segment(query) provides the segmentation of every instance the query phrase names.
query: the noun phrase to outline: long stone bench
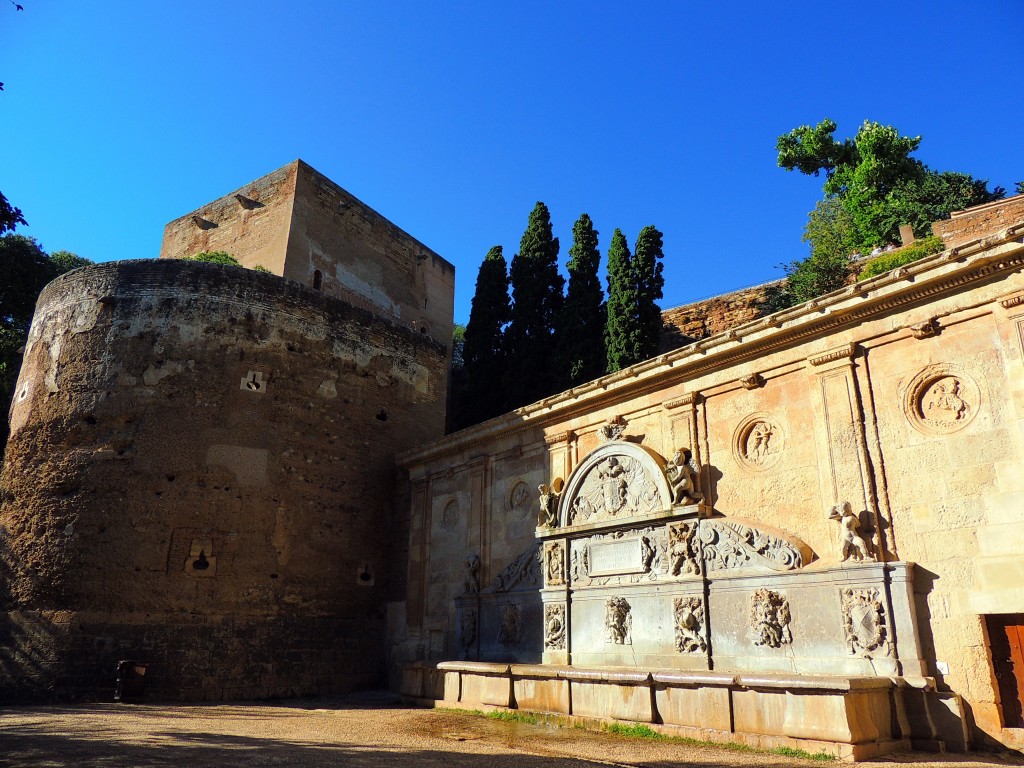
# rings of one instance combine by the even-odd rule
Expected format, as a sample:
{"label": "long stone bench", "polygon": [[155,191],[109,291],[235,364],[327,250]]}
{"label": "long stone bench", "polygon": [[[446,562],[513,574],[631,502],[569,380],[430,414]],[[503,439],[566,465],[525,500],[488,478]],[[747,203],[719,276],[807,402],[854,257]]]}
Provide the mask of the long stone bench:
{"label": "long stone bench", "polygon": [[905,683],[897,678],[734,673],[715,671],[689,672],[661,670],[590,668],[568,666],[449,661],[437,663],[421,662],[404,667],[402,694],[410,699],[468,708],[497,707],[555,714],[586,721],[620,721],[646,724],[666,733],[720,742],[739,742],[762,748],[789,746],[813,752],[824,751],[846,760],[865,760],[884,753],[910,750],[911,742],[902,696]]}

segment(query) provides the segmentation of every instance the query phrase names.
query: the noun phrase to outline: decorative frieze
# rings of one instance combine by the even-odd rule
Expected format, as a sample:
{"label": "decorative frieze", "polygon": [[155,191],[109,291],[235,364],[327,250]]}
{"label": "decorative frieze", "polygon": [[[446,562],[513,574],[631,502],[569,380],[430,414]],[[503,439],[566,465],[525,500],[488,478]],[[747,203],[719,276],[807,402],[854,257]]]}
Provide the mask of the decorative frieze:
{"label": "decorative frieze", "polygon": [[820,366],[832,362],[846,358],[852,358],[855,354],[857,350],[857,343],[849,343],[838,347],[831,349],[819,354],[808,357],[808,361],[814,366]]}
{"label": "decorative frieze", "polygon": [[708,571],[758,566],[777,571],[785,571],[800,568],[806,564],[810,551],[804,544],[795,538],[757,528],[733,519],[713,519],[700,522],[699,533],[704,560]]}
{"label": "decorative frieze", "polygon": [[662,407],[668,410],[672,410],[686,406],[692,407],[696,402],[698,397],[698,393],[686,393],[680,396],[662,401]]}

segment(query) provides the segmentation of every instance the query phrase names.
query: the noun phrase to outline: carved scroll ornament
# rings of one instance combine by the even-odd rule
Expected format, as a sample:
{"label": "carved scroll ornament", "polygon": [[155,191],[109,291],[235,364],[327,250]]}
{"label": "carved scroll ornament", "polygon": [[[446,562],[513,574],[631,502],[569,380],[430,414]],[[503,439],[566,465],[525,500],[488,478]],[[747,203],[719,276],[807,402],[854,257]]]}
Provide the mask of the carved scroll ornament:
{"label": "carved scroll ornament", "polygon": [[810,560],[812,553],[804,543],[793,537],[733,519],[714,519],[701,521],[699,530],[704,560],[709,571],[755,566],[759,566],[777,571],[786,571],[803,567]]}

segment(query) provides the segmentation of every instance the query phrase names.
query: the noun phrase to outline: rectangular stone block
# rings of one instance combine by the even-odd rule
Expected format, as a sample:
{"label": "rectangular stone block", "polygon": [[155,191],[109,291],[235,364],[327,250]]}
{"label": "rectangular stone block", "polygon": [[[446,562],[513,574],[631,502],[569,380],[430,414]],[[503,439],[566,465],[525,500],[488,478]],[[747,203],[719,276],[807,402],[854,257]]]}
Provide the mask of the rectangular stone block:
{"label": "rectangular stone block", "polygon": [[733,716],[733,729],[739,733],[781,735],[785,734],[786,704],[787,694],[783,691],[738,690],[732,692]]}
{"label": "rectangular stone block", "polygon": [[511,705],[511,678],[507,675],[498,676],[462,672],[460,702],[466,704],[480,704],[507,707]]}
{"label": "rectangular stone block", "polygon": [[459,672],[455,671],[447,671],[442,673],[444,681],[443,688],[443,701],[454,703],[460,701],[461,691],[461,676]]}
{"label": "rectangular stone block", "polygon": [[627,682],[616,683],[597,680],[590,681],[575,679],[571,681],[572,714],[603,719],[610,718],[620,720],[648,723],[653,722],[652,692],[650,682],[631,683]]}
{"label": "rectangular stone block", "polygon": [[790,737],[855,744],[891,738],[891,708],[887,689],[867,692],[842,694],[826,693],[799,693],[787,692],[784,734]]}
{"label": "rectangular stone block", "polygon": [[552,668],[542,671],[542,667],[518,666],[513,665],[512,670],[515,704],[518,709],[522,709],[566,714],[570,713],[569,681],[558,677],[558,668]]}
{"label": "rectangular stone block", "polygon": [[731,728],[730,692],[728,687],[678,687],[662,684],[655,684],[655,703],[662,722],[673,725],[698,727],[728,732]]}

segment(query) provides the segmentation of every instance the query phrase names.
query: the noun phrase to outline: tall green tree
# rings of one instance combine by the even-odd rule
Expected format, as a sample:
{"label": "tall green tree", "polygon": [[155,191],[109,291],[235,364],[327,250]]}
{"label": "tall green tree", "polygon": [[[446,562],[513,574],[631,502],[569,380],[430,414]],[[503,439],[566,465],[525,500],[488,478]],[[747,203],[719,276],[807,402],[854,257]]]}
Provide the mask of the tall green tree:
{"label": "tall green tree", "polygon": [[636,362],[655,356],[658,352],[662,328],[661,310],[658,302],[663,296],[664,279],[663,274],[663,234],[655,227],[649,224],[640,231],[635,245],[632,263],[633,278],[636,288],[637,357]]}
{"label": "tall green tree", "polygon": [[462,352],[462,367],[460,393],[455,408],[454,421],[457,427],[463,428],[495,416],[507,410],[508,396],[506,385],[509,363],[504,337],[504,330],[511,317],[508,268],[501,246],[493,246],[486,255],[479,270],[468,324],[465,330]]}
{"label": "tall green tree", "polygon": [[637,290],[632,264],[632,259],[626,238],[617,227],[612,236],[607,255],[607,271],[608,289],[606,326],[605,333],[607,372],[615,372],[639,360],[639,340],[636,320]]}
{"label": "tall green tree", "polygon": [[0,236],[6,232],[15,230],[18,225],[25,225],[26,222],[20,209],[11,205],[4,195],[0,192]]}
{"label": "tall green tree", "polygon": [[540,399],[556,391],[559,383],[557,352],[557,324],[562,316],[564,279],[558,272],[559,241],[553,236],[548,208],[539,201],[530,214],[527,227],[522,237],[519,251],[513,258],[510,271],[512,298],[511,321],[506,334],[511,358],[511,370],[516,378],[516,385],[512,390],[510,406],[517,407]]}
{"label": "tall green tree", "polygon": [[[58,275],[91,262],[67,251],[60,251],[48,256],[34,238],[12,234],[0,236],[0,409],[7,414],[21,364],[21,349],[25,343],[38,296],[43,287]],[[7,440],[7,418],[0,421],[0,449]]]}
{"label": "tall green tree", "polygon": [[558,359],[564,367],[564,386],[573,386],[597,378],[605,372],[606,358],[604,338],[606,319],[603,293],[599,278],[600,252],[598,248],[598,235],[589,216],[583,213],[573,226],[573,244],[569,251],[570,259],[567,265],[569,277],[560,331],[561,352]]}
{"label": "tall green tree", "polygon": [[863,250],[898,240],[898,227],[905,222],[911,224],[917,236],[927,236],[931,222],[946,217],[953,211],[1001,198],[1006,193],[1002,188],[988,189],[987,181],[977,180],[965,174],[934,171],[910,155],[920,147],[921,137],[902,136],[896,128],[865,120],[853,139],[835,140],[836,123],[827,118],[816,126],[801,126],[777,138],[778,166],[811,175],[825,174],[824,192],[827,197],[836,196],[852,218],[856,246]]}

